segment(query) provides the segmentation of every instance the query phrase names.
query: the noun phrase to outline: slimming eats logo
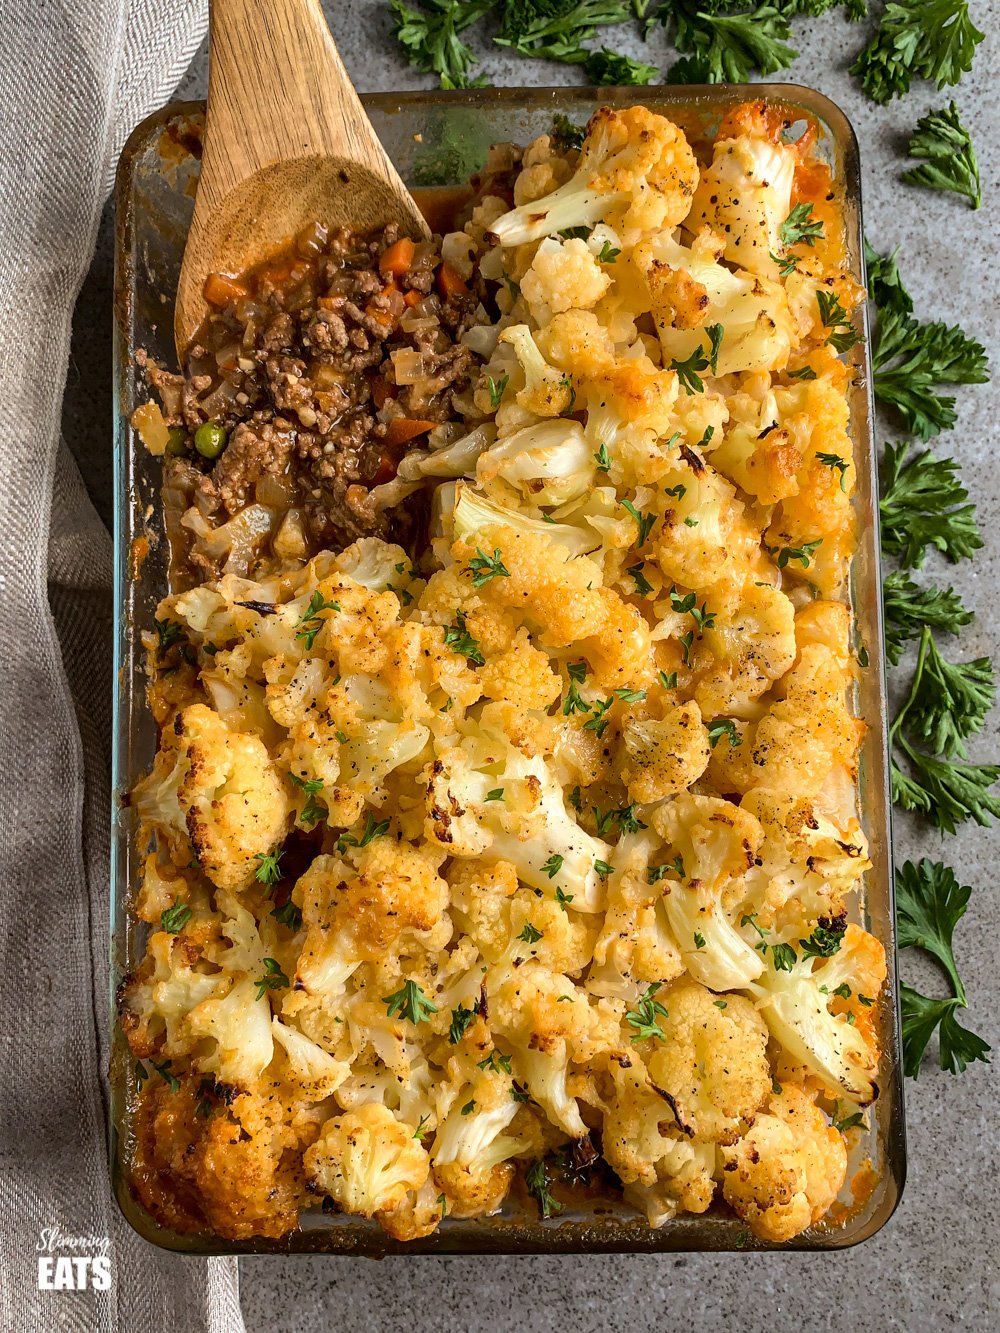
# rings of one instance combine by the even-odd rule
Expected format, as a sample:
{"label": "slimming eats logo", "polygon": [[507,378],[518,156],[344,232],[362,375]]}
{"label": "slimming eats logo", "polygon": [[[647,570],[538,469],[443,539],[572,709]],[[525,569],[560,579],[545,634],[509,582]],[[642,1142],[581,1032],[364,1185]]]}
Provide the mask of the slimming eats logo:
{"label": "slimming eats logo", "polygon": [[38,1289],[56,1291],[109,1290],[112,1279],[112,1266],[109,1238],[95,1235],[69,1235],[56,1225],[42,1229],[35,1247],[38,1258]]}

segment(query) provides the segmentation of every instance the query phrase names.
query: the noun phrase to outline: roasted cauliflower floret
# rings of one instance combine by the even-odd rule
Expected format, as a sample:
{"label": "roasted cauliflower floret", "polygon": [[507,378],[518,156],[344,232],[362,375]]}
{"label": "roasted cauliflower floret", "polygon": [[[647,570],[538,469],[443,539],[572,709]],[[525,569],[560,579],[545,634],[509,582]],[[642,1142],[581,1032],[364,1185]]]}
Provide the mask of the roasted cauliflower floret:
{"label": "roasted cauliflower floret", "polygon": [[651,231],[676,226],[687,214],[699,175],[694,155],[681,130],[666,119],[638,106],[616,111],[603,106],[591,117],[575,174],[550,194],[514,209],[493,222],[487,238],[506,247],[524,244],[575,226],[592,225],[604,218],[627,228]]}
{"label": "roasted cauliflower floret", "polygon": [[752,816],[727,801],[684,793],[653,811],[651,824],[670,847],[665,862],[673,855],[680,858],[670,867],[672,874],[663,880],[665,912],[675,939],[690,973],[705,986],[721,991],[741,987],[760,975],[764,967],[759,953],[738,933],[730,914],[743,895],[743,878],[752,867],[761,838],[760,827]]}
{"label": "roasted cauliflower floret", "polygon": [[634,716],[627,717],[622,727],[622,742],[625,752],[621,769],[621,777],[633,801],[647,803],[664,799],[682,792],[700,777],[708,763],[710,754],[708,735],[697,704],[693,702],[669,707],[662,718]]}
{"label": "roasted cauliflower floret", "polygon": [[770,1098],[765,1113],[759,1115],[743,1139],[722,1150],[722,1194],[741,1219],[763,1240],[775,1242],[789,1241],[828,1212],[846,1177],[847,1153],[842,1135],[832,1127],[802,1087],[787,1083]]}
{"label": "roasted cauliflower floret", "polygon": [[234,1241],[257,1236],[279,1237],[292,1229],[308,1197],[302,1166],[302,1153],[316,1137],[322,1113],[291,1100],[280,1085],[243,1093],[211,1080],[188,1075],[180,1078],[178,1090],[156,1075],[146,1086],[138,1101],[135,1125],[136,1153],[130,1180],[140,1202],[160,1224],[181,1231],[205,1230]]}
{"label": "roasted cauliflower floret", "polygon": [[403,1205],[408,1195],[419,1191],[427,1179],[430,1168],[429,1155],[413,1135],[413,1127],[398,1121],[385,1106],[372,1101],[324,1123],[318,1140],[304,1153],[303,1164],[310,1190],[327,1195],[345,1212],[366,1218],[392,1212]]}
{"label": "roasted cauliflower floret", "polygon": [[539,326],[548,323],[552,314],[573,308],[589,309],[595,306],[611,285],[611,278],[596,261],[585,240],[575,237],[561,242],[553,238],[543,240],[537,250],[530,268],[521,281],[521,289],[534,319]]}
{"label": "roasted cauliflower floret", "polygon": [[766,1055],[767,1028],[754,1006],[741,995],[728,994],[720,998],[696,983],[680,982],[657,996],[668,1012],[660,1021],[664,1038],[653,1042],[647,1065],[653,1084],[670,1098],[679,1128],[694,1142],[733,1142],[742,1122],[751,1122],[771,1089],[771,1071]]}
{"label": "roasted cauliflower floret", "polygon": [[668,1098],[654,1087],[641,1068],[634,1064],[627,1069],[612,1065],[614,1091],[604,1118],[602,1143],[604,1156],[626,1187],[626,1197],[646,1212],[650,1224],[657,1227],[681,1210],[699,1213],[708,1209],[715,1191],[713,1176],[716,1149],[714,1144],[694,1144],[681,1130]]}
{"label": "roasted cauliflower floret", "polygon": [[193,704],[179,714],[172,732],[167,732],[151,773],[135,787],[130,801],[144,827],[164,835],[180,858],[188,841],[204,873],[220,888],[243,889],[253,879],[258,855],[268,855],[282,839],[288,826],[289,800],[285,785],[278,774],[262,741],[256,736],[232,731],[207,705]]}

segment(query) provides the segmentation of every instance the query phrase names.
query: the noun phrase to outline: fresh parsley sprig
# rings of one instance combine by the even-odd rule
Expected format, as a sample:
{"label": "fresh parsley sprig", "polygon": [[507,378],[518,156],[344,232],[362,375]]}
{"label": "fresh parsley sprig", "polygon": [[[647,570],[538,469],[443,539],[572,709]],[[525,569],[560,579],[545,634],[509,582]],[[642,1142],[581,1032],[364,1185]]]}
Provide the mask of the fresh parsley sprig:
{"label": "fresh parsley sprig", "polygon": [[921,588],[901,569],[889,574],[883,583],[883,603],[886,657],[890,665],[897,665],[907,642],[919,638],[924,627],[953,635],[973,620],[972,613],[967,610],[952,587],[941,588],[936,586]]}
{"label": "fresh parsley sprig", "polygon": [[921,165],[903,172],[903,180],[911,184],[940,191],[954,192],[968,199],[975,210],[981,205],[981,183],[977,157],[970,133],[963,124],[956,103],[952,100],[949,105],[920,118],[908,148],[909,156],[922,160]]}
{"label": "fresh parsley sprig", "polygon": [[451,89],[481,86],[486,80],[485,76],[473,77],[472,72],[477,59],[470,47],[460,40],[460,34],[493,8],[493,0],[416,0],[417,8],[400,0],[389,0],[394,19],[393,33],[406,52],[409,63],[421,71],[438,75],[441,87]]}
{"label": "fresh parsley sprig", "polygon": [[937,549],[953,562],[969,557],[984,544],[976,519],[976,510],[958,476],[957,462],[951,458],[940,459],[928,450],[912,454],[908,443],[898,442],[885,444],[880,472],[880,527],[883,552],[898,559],[904,569],[920,568],[929,548]]}
{"label": "fresh parsley sprig", "polygon": [[860,78],[865,91],[874,102],[883,104],[908,92],[913,78],[922,78],[935,83],[939,89],[956,83],[971,69],[976,47],[986,36],[972,23],[967,0],[891,0],[886,6],[877,32],[852,65],[851,72]]}

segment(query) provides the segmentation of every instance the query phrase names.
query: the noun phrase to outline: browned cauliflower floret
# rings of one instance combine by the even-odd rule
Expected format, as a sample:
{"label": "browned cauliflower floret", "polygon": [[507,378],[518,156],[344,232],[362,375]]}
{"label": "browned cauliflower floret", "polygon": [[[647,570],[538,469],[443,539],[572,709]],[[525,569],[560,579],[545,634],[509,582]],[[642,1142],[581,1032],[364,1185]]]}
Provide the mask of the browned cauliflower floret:
{"label": "browned cauliflower floret", "polygon": [[130,800],[144,826],[166,837],[179,860],[189,841],[205,874],[220,888],[243,889],[253,880],[259,856],[269,854],[282,839],[288,827],[289,801],[286,789],[259,737],[232,731],[212,708],[194,703],[179,715],[171,732],[166,733],[152,772],[135,787]]}
{"label": "browned cauliflower floret", "polygon": [[797,1085],[786,1083],[780,1092],[771,1095],[765,1114],[760,1114],[744,1138],[731,1147],[722,1148],[723,1163],[722,1178],[724,1197],[755,1234],[767,1241],[780,1242],[790,1240],[826,1213],[844,1184],[848,1156],[842,1134],[832,1127],[807,1093]]}
{"label": "browned cauliflower floret", "polygon": [[611,278],[597,262],[586,241],[579,237],[563,241],[548,239],[542,241],[528,270],[521,282],[521,290],[538,325],[545,325],[554,313],[571,309],[591,309],[611,286]]}
{"label": "browned cauliflower floret", "polygon": [[710,755],[708,733],[702,722],[701,713],[696,703],[691,702],[667,708],[662,718],[629,715],[623,723],[621,736],[624,753],[621,757],[620,775],[633,801],[647,803],[663,799],[683,791],[699,778],[707,765]]}
{"label": "browned cauliflower floret", "polygon": [[654,230],[676,226],[687,214],[699,175],[694,155],[681,130],[671,122],[638,105],[618,111],[603,106],[591,117],[576,172],[567,182],[549,194],[519,206],[493,222],[487,238],[506,246],[520,245],[580,225],[590,226],[602,219],[614,220],[626,228]]}
{"label": "browned cauliflower floret", "polygon": [[699,1213],[708,1209],[715,1191],[713,1176],[716,1149],[714,1144],[694,1144],[680,1128],[668,1098],[655,1088],[634,1056],[630,1068],[612,1065],[614,1096],[609,1100],[602,1131],[603,1154],[626,1187],[626,1197],[646,1212],[650,1224],[657,1227],[681,1210]]}
{"label": "browned cauliflower floret", "polygon": [[703,630],[702,644],[714,657],[715,663],[698,681],[695,696],[704,714],[710,718],[733,713],[744,717],[749,706],[789,670],[795,659],[796,644],[793,605],[784,593],[768,584],[749,582],[740,589],[738,597],[727,598],[710,625]]}
{"label": "browned cauliflower floret", "polygon": [[234,1241],[257,1236],[279,1237],[294,1227],[308,1196],[302,1170],[302,1152],[316,1137],[323,1114],[288,1098],[279,1086],[266,1086],[255,1092],[238,1092],[223,1084],[193,1076],[180,1077],[178,1090],[156,1075],[143,1088],[137,1102],[135,1125],[136,1147],[130,1182],[138,1200],[160,1224],[181,1232],[204,1230]]}
{"label": "browned cauliflower floret", "polygon": [[398,1121],[384,1105],[370,1102],[324,1123],[318,1140],[304,1153],[303,1164],[311,1191],[330,1196],[344,1212],[365,1217],[391,1213],[404,1204],[408,1195],[419,1191],[429,1176],[430,1164],[428,1154],[413,1135],[413,1127]]}
{"label": "browned cauliflower floret", "polygon": [[655,1042],[647,1063],[653,1084],[670,1098],[679,1128],[694,1142],[734,1142],[742,1122],[750,1122],[770,1090],[771,1074],[766,1054],[768,1030],[752,1003],[738,994],[716,995],[696,983],[680,982],[656,997],[667,1008],[667,1016],[660,1020],[664,1039]]}
{"label": "browned cauliflower floret", "polygon": [[545,708],[560,695],[560,680],[552,669],[548,655],[534,647],[526,630],[521,628],[513,645],[505,652],[489,661],[480,673],[483,692],[489,699],[508,701],[520,709]]}

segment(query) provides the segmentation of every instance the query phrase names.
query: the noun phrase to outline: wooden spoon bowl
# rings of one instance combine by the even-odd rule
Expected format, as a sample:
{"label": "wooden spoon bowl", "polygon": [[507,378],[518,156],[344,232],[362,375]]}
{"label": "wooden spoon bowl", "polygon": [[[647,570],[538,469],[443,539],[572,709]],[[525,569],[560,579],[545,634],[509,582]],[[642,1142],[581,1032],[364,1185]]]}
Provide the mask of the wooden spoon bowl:
{"label": "wooden spoon bowl", "polygon": [[429,236],[427,225],[374,133],[341,60],[317,0],[211,0],[209,90],[201,174],[177,292],[173,333],[180,362],[209,311],[203,288],[211,273],[236,278],[279,251],[312,223],[368,231],[396,222],[403,233],[419,239]]}

